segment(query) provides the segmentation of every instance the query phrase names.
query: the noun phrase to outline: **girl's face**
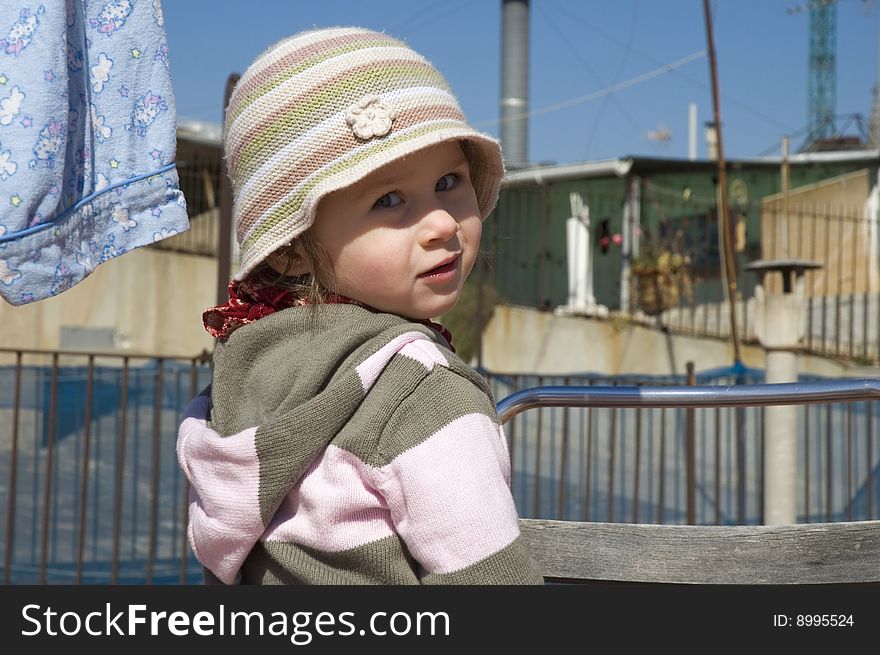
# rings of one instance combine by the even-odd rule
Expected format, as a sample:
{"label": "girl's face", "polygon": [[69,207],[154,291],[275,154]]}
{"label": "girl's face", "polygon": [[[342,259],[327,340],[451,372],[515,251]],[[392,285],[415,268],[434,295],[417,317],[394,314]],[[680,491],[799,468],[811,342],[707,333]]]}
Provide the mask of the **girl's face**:
{"label": "girl's face", "polygon": [[457,303],[464,282],[473,267],[480,242],[482,223],[474,189],[470,179],[469,164],[458,142],[445,142],[421,150],[377,170],[356,184],[325,196],[318,206],[312,234],[325,249],[334,269],[337,292],[382,311],[416,319],[434,318],[450,310]]}

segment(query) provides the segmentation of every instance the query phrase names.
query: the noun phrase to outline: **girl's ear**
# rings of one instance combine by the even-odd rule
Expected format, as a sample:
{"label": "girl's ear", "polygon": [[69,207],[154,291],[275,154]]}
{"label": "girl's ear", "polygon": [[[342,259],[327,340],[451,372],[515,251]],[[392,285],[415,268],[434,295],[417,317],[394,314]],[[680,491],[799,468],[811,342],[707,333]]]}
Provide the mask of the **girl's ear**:
{"label": "girl's ear", "polygon": [[312,268],[309,259],[302,249],[298,242],[295,239],[293,242],[275,251],[267,257],[266,261],[271,267],[281,275],[290,276],[297,276],[311,272]]}

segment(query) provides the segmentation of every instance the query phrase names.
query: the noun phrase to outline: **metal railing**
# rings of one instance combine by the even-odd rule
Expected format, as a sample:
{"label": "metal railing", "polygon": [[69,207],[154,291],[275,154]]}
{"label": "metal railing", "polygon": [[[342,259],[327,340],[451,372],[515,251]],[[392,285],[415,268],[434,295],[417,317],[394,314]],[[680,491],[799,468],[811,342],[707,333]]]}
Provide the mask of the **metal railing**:
{"label": "metal railing", "polygon": [[497,405],[499,420],[504,423],[523,411],[539,407],[663,408],[684,407],[734,407],[807,404],[880,399],[880,381],[871,379],[854,379],[839,381],[796,383],[673,387],[659,386],[570,387],[552,386],[527,389],[515,392],[500,401]]}
{"label": "metal railing", "polygon": [[[508,440],[513,473],[512,490],[521,517],[661,523],[760,523],[764,406],[783,403],[803,405],[797,421],[802,521],[876,518],[878,434],[873,403],[880,395],[880,381],[846,380],[774,385],[679,386],[680,380],[669,379],[670,386],[632,386],[636,379],[610,388],[608,378],[577,378],[560,378],[564,385],[543,384],[552,378],[489,375]],[[0,349],[0,513],[3,583],[192,583],[202,578],[185,538],[187,485],[175,458],[176,427],[183,407],[211,378],[208,356],[180,359],[147,355]],[[729,378],[697,376],[715,382]],[[756,379],[751,371],[742,380]]]}
{"label": "metal railing", "polygon": [[[880,398],[880,380],[854,379],[776,384],[689,386],[539,386],[513,391],[496,405],[507,435],[514,473],[513,491],[521,514],[526,517],[583,520],[725,524],[763,523],[764,406],[802,405],[796,424],[800,522],[871,519],[880,503],[877,486],[879,442],[873,402]],[[524,426],[525,410],[537,410]]]}
{"label": "metal railing", "polygon": [[142,354],[97,353],[0,349],[0,498],[4,500],[2,582],[71,583],[183,582],[200,573],[185,538],[188,487],[175,458],[176,429],[181,409],[206,383],[211,373],[205,357],[183,359]]}

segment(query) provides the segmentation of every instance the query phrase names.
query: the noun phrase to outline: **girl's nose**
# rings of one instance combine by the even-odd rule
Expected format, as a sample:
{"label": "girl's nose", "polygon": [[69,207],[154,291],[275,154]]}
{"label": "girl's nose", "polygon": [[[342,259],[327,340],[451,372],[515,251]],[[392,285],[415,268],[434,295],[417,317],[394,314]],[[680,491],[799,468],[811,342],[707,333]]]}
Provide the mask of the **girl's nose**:
{"label": "girl's nose", "polygon": [[421,238],[422,242],[426,244],[434,242],[444,242],[450,240],[457,234],[459,226],[457,221],[445,208],[439,207],[433,207],[423,217],[420,222]]}

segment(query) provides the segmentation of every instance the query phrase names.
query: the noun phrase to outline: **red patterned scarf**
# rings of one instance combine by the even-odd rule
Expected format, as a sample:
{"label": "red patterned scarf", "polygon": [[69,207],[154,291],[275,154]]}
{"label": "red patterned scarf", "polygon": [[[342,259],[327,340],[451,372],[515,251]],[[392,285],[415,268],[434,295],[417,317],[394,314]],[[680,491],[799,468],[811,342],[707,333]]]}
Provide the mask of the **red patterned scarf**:
{"label": "red patterned scarf", "polygon": [[[225,341],[235,329],[286,308],[312,304],[310,300],[299,297],[289,289],[272,285],[258,276],[251,275],[248,280],[241,281],[231,280],[229,286],[230,298],[225,304],[208,308],[203,314],[203,321],[206,331],[221,341]],[[455,352],[450,331],[442,325],[428,319],[412,319],[433,329],[444,337],[453,353]],[[325,298],[325,303],[336,304],[353,304],[374,312],[379,311],[355,300],[338,294],[328,294]]]}

